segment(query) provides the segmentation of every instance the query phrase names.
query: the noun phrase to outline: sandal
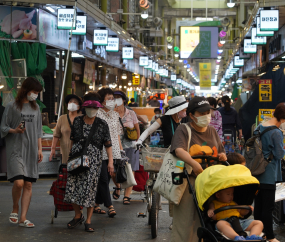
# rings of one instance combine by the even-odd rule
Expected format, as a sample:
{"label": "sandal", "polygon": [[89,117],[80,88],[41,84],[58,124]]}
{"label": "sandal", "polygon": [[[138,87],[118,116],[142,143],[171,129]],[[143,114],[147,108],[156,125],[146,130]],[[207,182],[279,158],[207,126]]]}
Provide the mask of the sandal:
{"label": "sandal", "polygon": [[84,218],[83,214],[80,215],[82,216],[78,219],[73,218],[67,225],[68,228],[71,229],[75,228],[78,224],[82,224],[82,221],[83,223],[85,219]]}
{"label": "sandal", "polygon": [[110,206],[108,212],[108,216],[112,218],[116,215],[116,212],[113,206]]}
{"label": "sandal", "polygon": [[118,200],[120,197],[119,193],[118,195],[116,191],[118,190],[119,191],[123,190],[121,188],[113,187],[114,191],[113,194],[113,198],[116,200]]}
{"label": "sandal", "polygon": [[[9,221],[14,224],[17,224],[18,222],[18,214],[16,213],[11,213],[9,217]],[[13,219],[17,221],[15,221],[11,220]]]}
{"label": "sandal", "polygon": [[106,211],[100,208],[100,206],[95,206],[94,209],[93,213],[102,214],[106,214]]}
{"label": "sandal", "polygon": [[85,227],[85,231],[88,232],[95,232],[95,231],[91,226],[91,224],[84,223]]}
{"label": "sandal", "polygon": [[28,220],[26,220],[22,223],[19,223],[19,226],[28,228],[32,228],[36,226]]}
{"label": "sandal", "polygon": [[130,205],[130,202],[131,198],[130,197],[126,197],[126,195],[123,199],[123,204],[126,205]]}

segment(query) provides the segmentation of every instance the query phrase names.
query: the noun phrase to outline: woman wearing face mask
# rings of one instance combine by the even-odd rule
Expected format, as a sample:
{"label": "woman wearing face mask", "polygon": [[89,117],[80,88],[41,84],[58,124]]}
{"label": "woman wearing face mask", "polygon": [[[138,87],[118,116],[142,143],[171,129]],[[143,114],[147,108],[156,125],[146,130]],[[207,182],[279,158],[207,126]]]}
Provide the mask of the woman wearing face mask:
{"label": "woman wearing face mask", "polygon": [[60,139],[60,146],[62,157],[62,163],[65,164],[67,163],[68,157],[71,147],[71,139],[70,141],[71,128],[74,120],[79,114],[81,107],[82,103],[82,99],[74,94],[71,94],[66,96],[65,101],[66,106],[67,104],[68,114],[64,115],[61,115],[59,118],[53,134],[53,138],[50,156],[49,159],[50,162],[55,154],[56,144],[57,144],[59,139]]}
{"label": "woman wearing face mask", "polygon": [[[189,103],[187,110],[187,114],[192,121],[187,124],[191,130],[190,151],[187,146],[188,146],[189,134],[185,125],[180,125],[175,132],[171,144],[171,152],[184,162],[191,166],[193,170],[191,174],[190,179],[193,187],[195,187],[195,177],[203,171],[201,165],[191,157],[198,155],[211,155],[219,157],[219,161],[226,161],[226,156],[224,148],[216,131],[213,127],[209,126],[211,119],[210,111],[212,108],[206,98],[200,97],[194,97]],[[173,224],[171,241],[174,242],[180,241],[187,242],[198,242],[197,233],[197,229],[201,226],[194,202],[192,196],[189,192],[188,186],[187,187],[178,206],[173,206]]]}
{"label": "woman wearing face mask", "polygon": [[[139,170],[139,152],[135,152],[134,145],[133,145],[135,141],[131,141],[127,139],[124,137],[122,125],[125,127],[134,128],[136,129],[138,138],[140,137],[140,131],[137,117],[134,111],[130,110],[125,107],[127,98],[124,92],[120,91],[115,91],[114,94],[116,106],[115,111],[118,112],[122,122],[120,129],[120,136],[122,144],[122,146],[126,154],[126,155],[129,159],[129,161],[128,161],[131,165],[133,173],[138,170]],[[125,192],[123,200],[123,204],[126,205],[130,205],[130,199],[131,201],[130,195],[133,187],[125,188]],[[120,185],[115,183],[116,185],[116,191],[112,194],[115,199],[114,195],[118,197],[120,196]],[[115,182],[115,175],[112,177],[114,182]]]}
{"label": "woman wearing face mask", "polygon": [[[109,127],[112,143],[113,160],[111,165],[108,163],[108,158],[105,147],[103,150],[103,156],[102,167],[97,190],[96,200],[96,204],[94,209],[94,213],[101,214],[105,214],[107,213],[98,206],[103,203],[108,209],[108,213],[109,217],[113,217],[117,214],[112,204],[109,188],[109,184],[111,176],[108,172],[108,168],[110,165],[114,166],[114,172],[116,172],[116,168],[121,159],[121,152],[123,152],[123,148],[121,144],[120,137],[120,129],[119,114],[114,111],[115,105],[114,97],[113,92],[110,88],[102,88],[97,92],[100,96],[100,103],[104,106],[98,110],[97,117],[98,117],[106,121]],[[113,199],[118,199],[119,197],[116,193],[117,188],[113,194]]]}
{"label": "woman wearing face mask", "polygon": [[158,129],[161,128],[163,135],[164,143],[164,147],[166,148],[170,146],[171,142],[173,136],[175,131],[179,125],[182,118],[186,117],[186,109],[188,105],[186,101],[185,97],[181,96],[171,98],[168,103],[169,105],[168,111],[164,114],[166,115],[159,118],[147,129],[146,129],[136,143],[136,145],[141,145],[146,138]]}
{"label": "woman wearing face mask", "polygon": [[213,109],[210,110],[211,114],[211,121],[209,125],[215,128],[222,142],[224,141],[222,125],[222,117],[220,112],[216,110],[217,104],[217,100],[215,98],[211,97],[207,98],[207,99],[210,105]]}
{"label": "woman wearing face mask", "polygon": [[100,103],[100,96],[94,92],[89,92],[84,97],[84,102],[82,107],[85,107],[86,115],[77,117],[74,119],[73,126],[71,133],[72,147],[70,152],[69,159],[72,159],[81,155],[87,138],[94,123],[95,130],[87,147],[87,153],[89,160],[89,165],[90,169],[75,175],[68,174],[64,202],[71,203],[75,212],[75,216],[67,225],[68,229],[72,229],[85,220],[83,215],[80,210],[80,206],[87,207],[87,218],[84,224],[86,232],[94,232],[94,230],[91,226],[91,219],[95,205],[95,200],[102,163],[102,152],[103,146],[105,146],[109,162],[108,171],[111,175],[113,172],[112,144],[108,124],[103,120],[97,117],[96,116],[99,108],[103,107]]}
{"label": "woman wearing face mask", "polygon": [[[2,116],[1,131],[1,137],[5,138],[6,144],[7,166],[7,176],[9,181],[13,183],[12,193],[13,203],[13,208],[9,218],[10,222],[24,227],[31,228],[36,226],[26,218],[32,194],[32,183],[37,181],[38,175],[38,165],[43,159],[41,139],[42,135],[42,119],[40,109],[36,102],[38,95],[43,89],[39,81],[32,77],[28,77],[23,83],[16,97],[15,101],[8,103]],[[18,220],[19,204],[20,197],[21,199],[21,214]]]}

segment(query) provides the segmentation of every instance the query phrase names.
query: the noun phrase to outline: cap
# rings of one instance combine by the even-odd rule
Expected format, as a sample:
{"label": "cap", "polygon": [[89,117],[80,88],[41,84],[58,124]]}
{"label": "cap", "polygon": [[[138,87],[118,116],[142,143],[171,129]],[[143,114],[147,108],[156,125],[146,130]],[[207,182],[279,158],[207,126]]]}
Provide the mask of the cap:
{"label": "cap", "polygon": [[120,91],[114,91],[114,95],[118,95],[123,96],[121,97],[125,100],[127,100],[127,98],[124,92]]}
{"label": "cap", "polygon": [[203,112],[210,111],[208,110],[213,109],[210,105],[207,99],[203,97],[194,97],[193,99],[189,101],[189,104],[187,110],[187,114],[188,114],[193,111]]}
{"label": "cap", "polygon": [[99,101],[100,100],[96,101],[98,100],[88,100],[84,102],[82,106],[83,107],[90,107],[101,108],[103,107]]}
{"label": "cap", "polygon": [[78,96],[74,94],[70,94],[66,96],[65,99],[65,103],[68,104],[71,99],[74,98],[78,100],[80,107],[82,104],[82,99]]}

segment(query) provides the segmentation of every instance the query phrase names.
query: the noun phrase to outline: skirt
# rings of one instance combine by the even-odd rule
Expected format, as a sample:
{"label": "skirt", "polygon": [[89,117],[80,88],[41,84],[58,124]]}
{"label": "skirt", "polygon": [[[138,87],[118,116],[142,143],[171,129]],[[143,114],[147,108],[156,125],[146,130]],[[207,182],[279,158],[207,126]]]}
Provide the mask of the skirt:
{"label": "skirt", "polygon": [[138,171],[139,169],[139,154],[138,150],[135,154],[136,149],[132,148],[127,148],[123,150],[126,152],[126,155],[129,159],[128,163],[131,164],[132,170],[133,171]]}

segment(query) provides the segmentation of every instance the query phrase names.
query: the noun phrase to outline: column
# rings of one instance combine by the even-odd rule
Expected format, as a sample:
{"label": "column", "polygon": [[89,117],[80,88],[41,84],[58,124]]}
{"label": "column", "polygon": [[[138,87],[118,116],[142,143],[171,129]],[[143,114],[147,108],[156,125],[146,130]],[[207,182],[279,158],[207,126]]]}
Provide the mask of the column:
{"label": "column", "polygon": [[[63,101],[65,100],[64,99],[67,95],[72,94],[72,62],[71,53],[72,53],[70,50],[68,60],[67,69],[63,71],[66,71],[66,78],[65,82],[64,91]],[[63,103],[62,106],[64,106],[64,113],[67,113],[67,106],[63,104],[65,103],[63,102]],[[65,65],[66,63],[67,55],[67,51],[65,51]]]}
{"label": "column", "polygon": [[[127,13],[128,13],[128,0],[122,0],[123,8],[123,13]],[[126,31],[128,27],[128,15],[124,15],[124,14],[122,15],[122,19],[127,23],[123,24],[123,27]],[[107,0],[103,0],[105,1]]]}

